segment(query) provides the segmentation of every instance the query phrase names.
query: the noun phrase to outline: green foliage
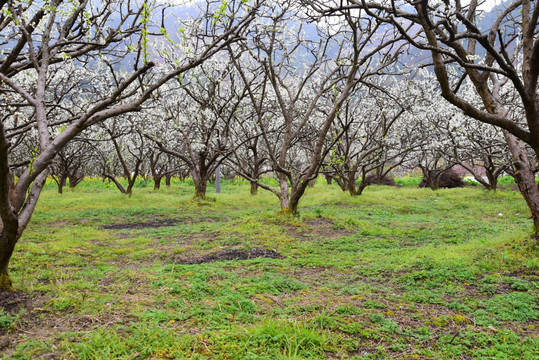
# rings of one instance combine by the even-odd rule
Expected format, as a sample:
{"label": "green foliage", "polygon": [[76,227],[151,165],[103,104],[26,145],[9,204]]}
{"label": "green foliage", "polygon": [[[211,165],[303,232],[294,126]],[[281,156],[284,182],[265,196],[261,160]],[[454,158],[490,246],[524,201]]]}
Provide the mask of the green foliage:
{"label": "green foliage", "polygon": [[10,330],[12,327],[14,320],[14,318],[10,315],[6,313],[4,309],[0,308],[0,327],[1,329]]}
{"label": "green foliage", "polygon": [[498,178],[498,185],[515,185],[515,182],[513,177],[511,176],[502,176]]}
{"label": "green foliage", "polygon": [[420,176],[409,176],[407,175],[401,178],[396,178],[394,179],[396,184],[403,186],[418,187],[422,179]]}
{"label": "green foliage", "polygon": [[389,319],[385,318],[382,314],[378,313],[372,313],[369,317],[372,322],[381,325],[382,330],[388,333],[394,333],[398,331],[399,330],[398,325],[396,322],[391,319]]}
{"label": "green foliage", "polygon": [[488,316],[492,316],[498,320],[507,321],[518,321],[522,322],[539,319],[539,307],[537,304],[537,296],[528,293],[514,292],[513,293],[497,295],[484,302],[483,306]]}
{"label": "green foliage", "polygon": [[148,25],[150,21],[151,16],[150,9],[146,1],[143,4],[143,9],[141,19],[140,21],[142,25],[141,34],[141,45],[143,56],[144,64],[148,64],[148,59],[149,53],[148,46],[149,38]]}
{"label": "green foliage", "polygon": [[257,347],[265,349],[277,349],[279,355],[291,359],[300,359],[319,358],[325,354],[325,351],[333,350],[330,338],[323,333],[309,328],[300,323],[292,322],[267,321],[260,325],[250,329],[250,341]]}
{"label": "green foliage", "polygon": [[301,282],[294,279],[281,276],[274,276],[265,279],[268,279],[271,286],[273,288],[279,293],[289,293],[307,288],[307,285]]}

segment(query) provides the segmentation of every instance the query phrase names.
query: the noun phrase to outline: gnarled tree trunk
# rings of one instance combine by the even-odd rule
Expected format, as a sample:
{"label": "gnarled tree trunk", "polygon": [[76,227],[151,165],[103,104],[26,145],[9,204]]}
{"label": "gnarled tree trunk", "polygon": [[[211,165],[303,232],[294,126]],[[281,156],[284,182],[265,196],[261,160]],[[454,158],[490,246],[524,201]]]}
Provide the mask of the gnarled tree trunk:
{"label": "gnarled tree trunk", "polygon": [[519,187],[520,191],[526,202],[531,212],[531,217],[534,224],[534,236],[538,238],[539,232],[539,190],[538,186],[535,182],[535,177],[532,169],[532,165],[529,160],[525,145],[522,141],[511,135],[508,131],[504,130],[503,132],[512,156],[513,164],[515,169],[514,174],[515,181]]}
{"label": "gnarled tree trunk", "polygon": [[154,175],[153,177],[154,185],[154,190],[159,190],[160,188],[162,176],[158,176]]}
{"label": "gnarled tree trunk", "polygon": [[257,195],[258,191],[258,186],[257,182],[251,181],[250,184],[251,185],[250,190],[250,194],[253,195]]}
{"label": "gnarled tree trunk", "polygon": [[199,164],[194,167],[191,171],[191,175],[194,183],[195,189],[195,199],[204,199],[206,195],[207,184],[209,179],[208,178],[208,170],[204,164]]}
{"label": "gnarled tree trunk", "polygon": [[0,223],[0,291],[10,291],[13,289],[11,280],[9,276],[8,268],[11,257],[18,239],[17,234],[17,220],[15,216],[12,221],[6,223],[4,227]]}

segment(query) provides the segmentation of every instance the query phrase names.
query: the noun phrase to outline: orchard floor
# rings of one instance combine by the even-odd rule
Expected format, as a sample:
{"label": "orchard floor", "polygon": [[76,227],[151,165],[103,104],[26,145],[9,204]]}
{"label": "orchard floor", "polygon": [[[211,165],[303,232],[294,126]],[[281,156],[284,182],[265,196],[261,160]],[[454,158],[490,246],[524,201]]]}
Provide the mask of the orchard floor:
{"label": "orchard floor", "polygon": [[193,201],[191,185],[181,183],[154,192],[151,188],[135,188],[132,198],[121,195],[117,190],[84,185],[60,195],[53,188],[45,189],[35,214],[12,259],[11,272],[17,293],[0,295],[0,359],[482,359],[539,359],[539,251],[529,239],[531,219],[520,194],[508,189],[490,193],[479,188],[438,190],[373,186],[354,199],[336,187],[320,183],[309,189],[300,205],[300,217],[288,217],[279,213],[277,198],[261,189],[258,196],[249,196],[249,185],[225,183],[222,195],[208,191],[209,200]]}

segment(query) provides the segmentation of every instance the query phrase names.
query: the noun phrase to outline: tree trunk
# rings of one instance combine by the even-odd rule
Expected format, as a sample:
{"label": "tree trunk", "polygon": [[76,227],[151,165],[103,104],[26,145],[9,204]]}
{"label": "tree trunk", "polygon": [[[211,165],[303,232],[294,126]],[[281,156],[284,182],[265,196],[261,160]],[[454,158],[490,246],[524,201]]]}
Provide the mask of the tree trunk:
{"label": "tree trunk", "polygon": [[287,177],[283,174],[279,174],[280,192],[280,197],[281,211],[284,212],[289,212],[290,210],[289,186]]}
{"label": "tree trunk", "polygon": [[327,185],[332,185],[332,181],[333,179],[331,175],[325,175],[325,180],[326,178]]}
{"label": "tree trunk", "polygon": [[487,168],[485,172],[489,183],[489,185],[488,190],[492,190],[495,191],[497,187],[497,176],[496,176],[489,170]]}
{"label": "tree trunk", "polygon": [[125,188],[123,186],[116,178],[111,175],[103,175],[104,177],[103,181],[104,183],[107,178],[110,184],[111,180],[116,186],[121,193],[123,194],[127,194],[127,192]]}
{"label": "tree trunk", "polygon": [[4,229],[1,235],[0,240],[0,292],[5,291],[12,291],[13,289],[11,280],[9,276],[8,268],[9,262],[13,253],[17,240],[16,229],[11,231]]}
{"label": "tree trunk", "polygon": [[132,194],[132,190],[134,186],[136,180],[136,176],[135,176],[130,180],[129,180],[127,189],[126,190],[125,194],[129,196],[129,198]]}
{"label": "tree trunk", "polygon": [[0,292],[5,291],[11,291],[13,290],[11,278],[10,280],[8,269],[9,263],[19,236],[18,231],[18,218],[14,213],[10,216],[11,219],[0,220]]}
{"label": "tree trunk", "polygon": [[291,199],[290,203],[289,201],[289,206],[287,212],[292,215],[296,215],[298,214],[298,210],[299,198],[297,199]]}
{"label": "tree trunk", "polygon": [[364,190],[367,186],[367,181],[364,179],[362,179],[358,187],[355,195],[361,195]]}
{"label": "tree trunk", "polygon": [[255,182],[253,181],[249,184],[251,184],[250,194],[253,195],[257,195],[258,189],[258,184]]}
{"label": "tree trunk", "polygon": [[58,192],[59,194],[63,194],[63,189],[65,181],[66,180],[64,180],[60,178],[57,184],[58,184]]}
{"label": "tree trunk", "polygon": [[63,194],[63,188],[66,184],[66,179],[64,175],[60,174],[61,175],[55,176],[53,173],[51,176],[53,180],[57,183],[58,192],[59,194]]}
{"label": "tree trunk", "polygon": [[153,177],[154,185],[154,190],[159,190],[160,188],[162,176],[155,176]]}
{"label": "tree trunk", "polygon": [[165,180],[165,185],[168,187],[172,186],[171,185],[171,181],[172,175],[166,175]]}
{"label": "tree trunk", "polygon": [[205,168],[201,168],[200,171],[194,169],[191,171],[191,175],[195,186],[195,199],[203,199],[205,198],[208,179],[207,175],[207,171]]}
{"label": "tree trunk", "polygon": [[431,170],[426,169],[422,168],[423,175],[429,188],[434,191],[439,189],[439,181],[443,171]]}
{"label": "tree trunk", "polygon": [[338,175],[334,177],[333,178],[338,185],[344,193],[345,192],[349,189],[348,188],[346,182],[341,176]]}
{"label": "tree trunk", "polygon": [[[258,157],[256,150],[253,150],[254,157],[253,162],[254,160],[254,163],[251,174],[251,178],[254,179],[258,180],[259,178],[260,169],[260,165]],[[251,195],[256,195],[258,191],[258,185],[256,181],[251,181],[251,189],[250,191]]]}
{"label": "tree trunk", "polygon": [[440,177],[441,177],[443,172],[438,172],[433,175],[431,175],[429,176],[430,188],[434,191],[439,189]]}
{"label": "tree trunk", "polygon": [[303,181],[296,185],[298,186],[292,188],[292,191],[289,202],[289,207],[288,212],[292,215],[297,215],[298,213],[298,208],[299,202],[305,191],[308,185],[308,182]]}
{"label": "tree trunk", "polygon": [[357,192],[355,185],[356,180],[355,173],[356,172],[349,172],[348,175],[347,184],[347,188],[351,196],[361,195]]}
{"label": "tree trunk", "polygon": [[76,187],[84,178],[85,177],[84,174],[79,176],[75,174],[68,176],[69,182],[69,187],[72,189]]}
{"label": "tree trunk", "polygon": [[531,212],[531,217],[534,224],[533,235],[537,238],[539,234],[539,190],[538,186],[535,182],[535,177],[528,156],[525,145],[522,141],[518,139],[505,130],[503,130],[503,133],[511,153],[515,170],[514,175],[515,181],[519,187],[520,191],[526,202]]}
{"label": "tree trunk", "polygon": [[194,181],[195,185],[195,198],[202,199],[204,199],[206,194],[207,180],[201,180],[197,181]]}

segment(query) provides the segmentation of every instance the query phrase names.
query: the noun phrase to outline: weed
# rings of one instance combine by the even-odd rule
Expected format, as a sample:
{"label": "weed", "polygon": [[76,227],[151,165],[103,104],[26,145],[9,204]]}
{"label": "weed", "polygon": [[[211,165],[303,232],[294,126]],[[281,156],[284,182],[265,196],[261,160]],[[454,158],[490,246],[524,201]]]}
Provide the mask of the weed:
{"label": "weed", "polygon": [[539,320],[539,307],[537,304],[537,298],[531,294],[525,293],[514,292],[507,294],[497,295],[486,301],[483,306],[489,317],[490,316],[494,316],[497,320],[508,321],[518,321],[522,322],[532,320]]}
{"label": "weed", "polygon": [[0,308],[0,328],[4,329],[8,331],[11,330],[13,325],[14,319],[11,315],[8,314],[4,311],[5,310]]}

